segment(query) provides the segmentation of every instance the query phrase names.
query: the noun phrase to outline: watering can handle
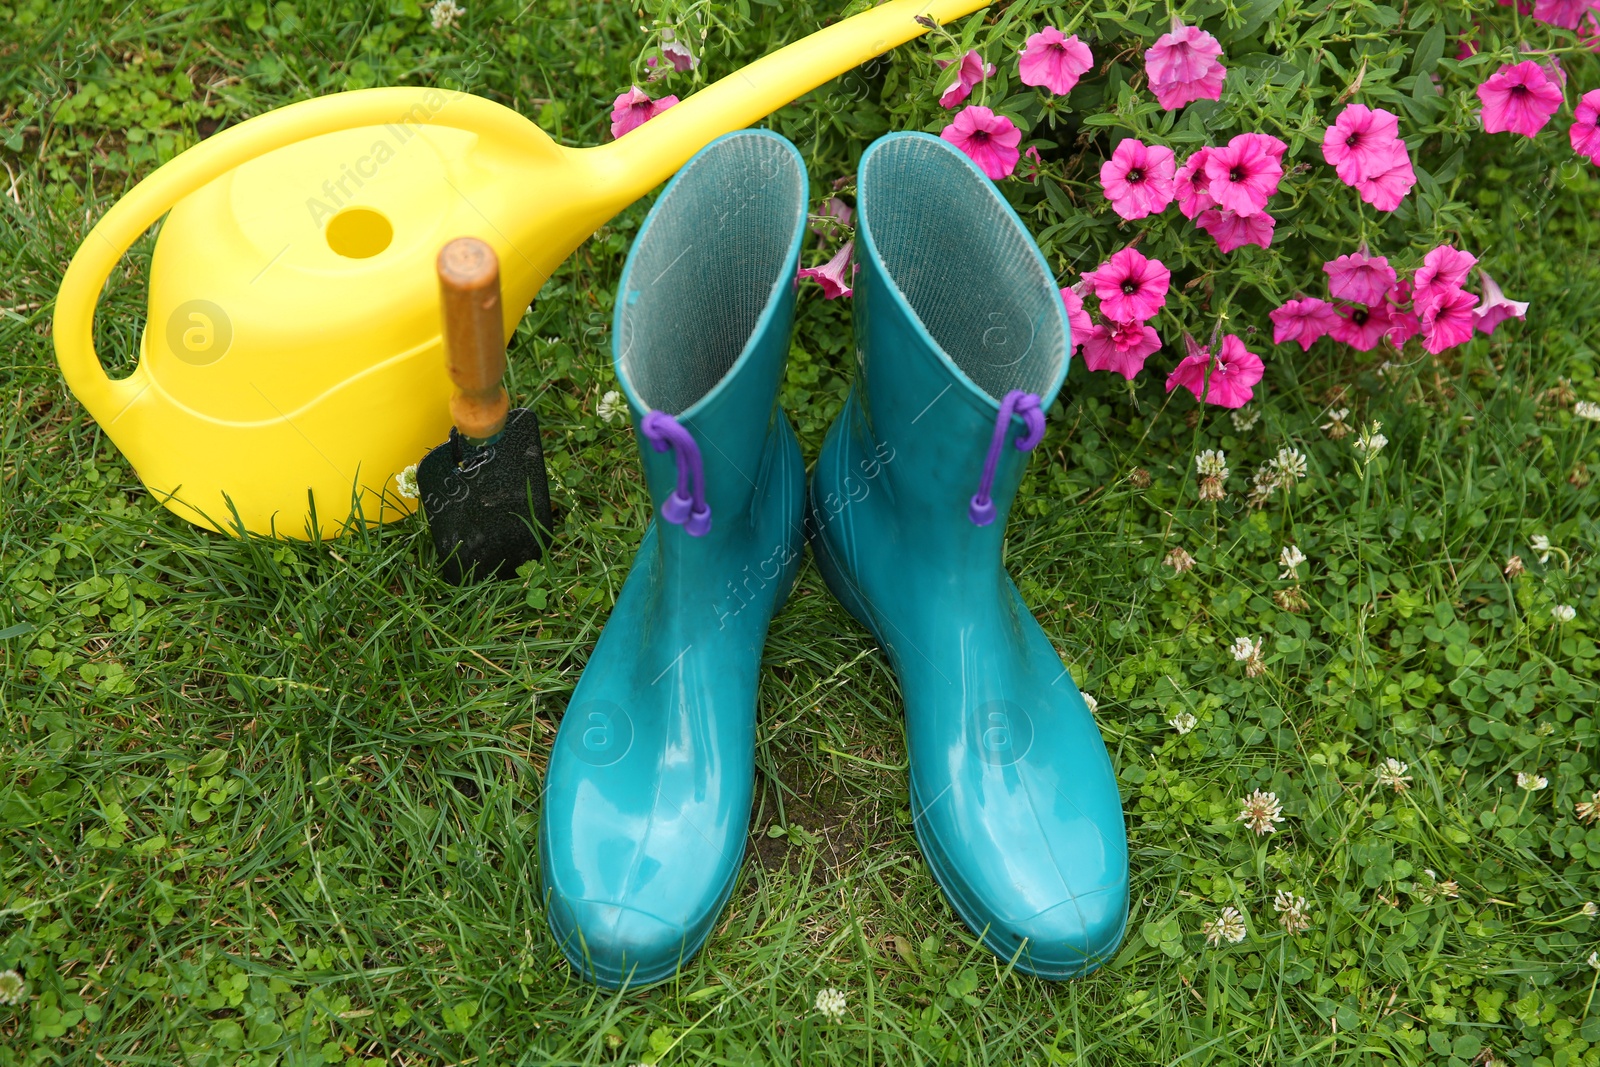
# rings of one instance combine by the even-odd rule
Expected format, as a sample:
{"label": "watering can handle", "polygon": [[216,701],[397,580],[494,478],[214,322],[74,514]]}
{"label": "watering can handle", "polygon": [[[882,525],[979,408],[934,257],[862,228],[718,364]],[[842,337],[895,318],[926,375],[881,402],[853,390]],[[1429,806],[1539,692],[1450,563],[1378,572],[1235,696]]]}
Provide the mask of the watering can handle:
{"label": "watering can handle", "polygon": [[115,381],[106,374],[93,345],[94,314],[106,279],[133,242],[183,198],[227,172],[262,155],[315,136],[368,126],[427,124],[453,128],[527,145],[531,153],[563,151],[540,137],[528,121],[514,111],[480,97],[434,88],[407,87],[358,90],[300,102],[257,116],[205,140],[157,169],[109,209],[84,239],[63,277],[56,303],[52,330],[57,357],[68,386],[101,425],[108,428],[151,384],[142,361],[128,377]]}

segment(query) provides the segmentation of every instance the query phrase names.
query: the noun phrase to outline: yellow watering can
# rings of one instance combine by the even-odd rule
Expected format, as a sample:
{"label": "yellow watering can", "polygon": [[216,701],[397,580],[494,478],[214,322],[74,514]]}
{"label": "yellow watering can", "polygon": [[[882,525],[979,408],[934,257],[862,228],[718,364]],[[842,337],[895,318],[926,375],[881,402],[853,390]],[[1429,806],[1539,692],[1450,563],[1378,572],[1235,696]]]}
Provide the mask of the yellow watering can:
{"label": "yellow watering can", "polygon": [[[174,512],[207,528],[291,537],[338,536],[353,521],[372,523],[402,517],[415,506],[396,492],[395,476],[449,434],[451,385],[442,351],[434,256],[449,239],[474,235],[490,244],[501,262],[507,332],[559,264],[604,222],[670,175],[714,137],[750,124],[833,77],[924,32],[919,16],[945,23],[983,7],[988,0],[892,0],[800,40],[709,86],[614,142],[585,150],[562,147],[524,117],[487,99],[435,88],[384,88],[349,92],[289,105],[221,132],[158,169],[104,214],[77,251],[59,290],[54,327],[56,352],[68,385],[134,466],[144,484]],[[136,369],[123,379],[108,378],[93,347],[93,318],[103,284],[127,248],[166,213],[151,265],[148,316]]]}

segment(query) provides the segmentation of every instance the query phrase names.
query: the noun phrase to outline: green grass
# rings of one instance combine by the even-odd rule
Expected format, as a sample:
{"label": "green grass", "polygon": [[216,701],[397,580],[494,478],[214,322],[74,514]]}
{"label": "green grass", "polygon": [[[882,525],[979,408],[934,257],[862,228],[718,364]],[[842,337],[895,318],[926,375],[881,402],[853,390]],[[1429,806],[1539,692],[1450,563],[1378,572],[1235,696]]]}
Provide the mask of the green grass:
{"label": "green grass", "polygon": [[[884,658],[806,567],[765,649],[755,818],[744,876],[709,945],[673,982],[646,992],[603,993],[575,979],[552,942],[541,909],[535,838],[542,772],[560,718],[650,513],[629,429],[595,416],[610,374],[609,299],[643,202],[583,246],[544,291],[512,342],[514,400],[539,398],[561,549],[523,580],[457,591],[439,581],[420,520],[316,544],[229,539],[199,531],[157,505],[59,379],[49,337],[54,288],[92,218],[198,131],[313,94],[384,82],[461,84],[521,109],[571,144],[595,143],[639,41],[632,16],[607,4],[469,4],[461,29],[438,35],[413,5],[0,5],[0,156],[18,179],[0,205],[0,918],[0,966],[25,976],[26,999],[0,1009],[0,1064],[96,1063],[1465,1064],[1485,1057],[1539,1067],[1600,1063],[1593,922],[1580,908],[1600,896],[1600,832],[1573,811],[1600,786],[1594,747],[1598,425],[1573,417],[1573,399],[1599,400],[1600,263],[1594,177],[1525,182],[1528,146],[1484,145],[1453,193],[1495,238],[1504,289],[1533,303],[1528,319],[1437,360],[1418,354],[1379,378],[1377,358],[1271,347],[1253,428],[1163,393],[1154,373],[1136,394],[1075,367],[1013,514],[1008,565],[1098,712],[1124,787],[1134,876],[1130,933],[1114,963],[1082,981],[1052,985],[1014,974],[975,943],[939,894],[910,834],[899,693]],[[812,457],[848,386],[848,307],[803,294],[784,400]],[[807,154],[816,196],[887,122],[847,78],[774,117]],[[112,362],[128,360],[142,328],[147,241],[107,288],[98,341]],[[809,10],[762,7],[706,64],[720,74],[800,31]],[[1288,446],[1307,454],[1309,477],[1260,508],[1245,507],[1249,472]],[[1390,443],[1370,466],[1321,428],[1330,403],[1382,424]],[[1223,447],[1235,472],[1221,506],[1197,502],[1193,455]],[[1261,839],[1234,820],[1241,796],[1275,790],[1288,818]],[[1303,613],[1277,607],[1279,549],[1301,546]],[[1249,920],[1243,943],[1207,946],[1200,925],[1231,904]],[[1308,898],[1311,929],[1284,934],[1271,905],[1280,888]],[[1266,674],[1247,678],[1227,649],[1236,636],[1266,637]],[[1401,795],[1376,784],[1372,768],[1391,755],[1408,763],[1413,787]],[[828,985],[847,993],[847,1016],[831,1023],[811,1008]],[[1183,576],[1161,562],[1178,545],[1199,561]],[[1186,710],[1199,724],[1181,737],[1166,722]],[[1545,775],[1547,789],[1519,790],[1517,772]],[[1532,535],[1561,550],[1541,564]]]}

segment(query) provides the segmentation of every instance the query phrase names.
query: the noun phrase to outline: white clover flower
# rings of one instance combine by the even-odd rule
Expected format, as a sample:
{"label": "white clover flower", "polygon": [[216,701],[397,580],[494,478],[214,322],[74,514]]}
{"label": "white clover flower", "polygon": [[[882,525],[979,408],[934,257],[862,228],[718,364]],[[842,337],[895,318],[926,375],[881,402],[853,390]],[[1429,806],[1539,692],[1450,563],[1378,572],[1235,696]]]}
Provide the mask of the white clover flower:
{"label": "white clover flower", "polygon": [[1409,769],[1407,764],[1393,757],[1388,757],[1374,771],[1379,786],[1388,786],[1398,793],[1407,791],[1412,778],[1405,772]]}
{"label": "white clover flower", "polygon": [[432,25],[435,30],[442,30],[453,27],[466,10],[454,0],[437,0],[431,7]]}
{"label": "white clover flower", "polygon": [[1274,591],[1273,600],[1282,610],[1294,613],[1304,612],[1309,605],[1298,583],[1291,587]]}
{"label": "white clover flower", "polygon": [[1382,379],[1386,380],[1399,370],[1399,365],[1386,359],[1375,371],[1376,376]]}
{"label": "white clover flower", "polygon": [[19,972],[15,970],[7,970],[0,973],[0,1005],[20,1003],[26,997],[26,984]]}
{"label": "white clover flower", "polygon": [[1369,462],[1389,443],[1387,437],[1379,432],[1383,423],[1375,420],[1362,430],[1355,446],[1357,450],[1361,452],[1365,461]]}
{"label": "white clover flower", "polygon": [[417,465],[413,464],[403,469],[395,478],[397,491],[401,497],[410,500],[419,499],[420,493],[417,478]]}
{"label": "white clover flower", "polygon": [[1164,560],[1165,564],[1173,568],[1175,572],[1180,574],[1193,568],[1196,562],[1193,556],[1180,547],[1174,547],[1169,551]]}
{"label": "white clover flower", "polygon": [[1259,638],[1253,641],[1246,637],[1237,637],[1230,649],[1236,661],[1244,663],[1247,677],[1254,677],[1264,673],[1266,669],[1263,656],[1264,638]]}
{"label": "white clover flower", "polygon": [[1600,421],[1600,403],[1589,401],[1578,401],[1575,405],[1573,410],[1575,415],[1580,418],[1593,421]]}
{"label": "white clover flower", "polygon": [[1199,475],[1225,479],[1229,476],[1230,472],[1227,466],[1225,453],[1221,450],[1209,449],[1203,451],[1196,456],[1196,468]]}
{"label": "white clover flower", "polygon": [[1280,486],[1287,487],[1276,467],[1275,461],[1270,461],[1257,467],[1253,475],[1251,492],[1247,501],[1251,507],[1262,507],[1271,496]]}
{"label": "white clover flower", "polygon": [[1291,579],[1297,577],[1296,568],[1301,564],[1305,562],[1307,558],[1296,545],[1291,544],[1283,549],[1280,555],[1279,564],[1283,569],[1280,575],[1280,579]]}
{"label": "white clover flower", "polygon": [[1244,822],[1257,836],[1275,832],[1275,823],[1283,822],[1282,806],[1274,792],[1265,792],[1256,789],[1247,797],[1241,800],[1241,809],[1235,820]]}
{"label": "white clover flower", "polygon": [[1256,425],[1259,420],[1261,412],[1257,410],[1248,410],[1243,408],[1230,411],[1230,419],[1237,433],[1247,433]]}
{"label": "white clover flower", "polygon": [[1435,872],[1430,869],[1423,869],[1429,880],[1429,885],[1418,885],[1415,891],[1424,904],[1430,904],[1440,897],[1449,898],[1458,898],[1460,894],[1457,882],[1453,880],[1440,880]]}
{"label": "white clover flower", "polygon": [[1592,822],[1600,818],[1600,790],[1596,790],[1587,801],[1580,801],[1575,804],[1575,814],[1582,822]]}
{"label": "white clover flower", "polygon": [[1197,718],[1187,710],[1174,715],[1167,723],[1181,736],[1191,732],[1197,724]]}
{"label": "white clover flower", "polygon": [[1588,958],[1588,962],[1592,969],[1600,970],[1600,952],[1592,951]]}
{"label": "white clover flower", "polygon": [[1079,693],[1091,714],[1096,713],[1098,708],[1098,699],[1087,693]]}
{"label": "white clover flower", "polygon": [[1198,493],[1198,501],[1203,502],[1219,502],[1226,498],[1227,493],[1223,479],[1208,475],[1200,478]]}
{"label": "white clover flower", "polygon": [[1540,553],[1538,561],[1542,564],[1547,563],[1550,557],[1552,549],[1549,539],[1546,535],[1533,535],[1530,541],[1530,546],[1535,552]]}
{"label": "white clover flower", "polygon": [[606,392],[601,398],[597,406],[597,415],[608,424],[612,423],[618,415],[626,412],[626,406],[619,392],[615,390]]}
{"label": "white clover flower", "polygon": [[1593,901],[1586,901],[1580,908],[1580,913],[1586,917],[1593,918],[1600,915],[1600,906]]}
{"label": "white clover flower", "polygon": [[1274,900],[1274,909],[1279,915],[1279,921],[1286,931],[1291,935],[1303,932],[1310,927],[1308,912],[1309,907],[1305,897],[1296,895],[1284,890],[1278,890]]}
{"label": "white clover flower", "polygon": [[1327,414],[1330,421],[1319,427],[1326,432],[1330,438],[1338,441],[1352,432],[1346,421],[1351,412],[1349,408],[1341,408],[1336,410],[1330,409]]}
{"label": "white clover flower", "polygon": [[1572,605],[1558,604],[1552,607],[1551,612],[1552,618],[1557,622],[1562,624],[1573,621],[1576,615],[1576,610]]}
{"label": "white clover flower", "polygon": [[1280,449],[1272,463],[1281,485],[1286,488],[1292,486],[1294,482],[1307,477],[1308,465],[1305,455],[1295,448]]}
{"label": "white clover flower", "polygon": [[843,1018],[846,1012],[847,1002],[845,994],[841,991],[832,987],[826,987],[817,993],[814,1004],[816,1010],[825,1017],[836,1021]]}
{"label": "white clover flower", "polygon": [[1549,785],[1546,777],[1533,773],[1518,772],[1516,776],[1516,782],[1519,787],[1531,792],[1545,789]]}
{"label": "white clover flower", "polygon": [[1247,932],[1245,923],[1241,914],[1236,908],[1229,906],[1222,909],[1215,918],[1207,921],[1202,925],[1202,930],[1208,943],[1219,947],[1223,940],[1236,944],[1244,940]]}

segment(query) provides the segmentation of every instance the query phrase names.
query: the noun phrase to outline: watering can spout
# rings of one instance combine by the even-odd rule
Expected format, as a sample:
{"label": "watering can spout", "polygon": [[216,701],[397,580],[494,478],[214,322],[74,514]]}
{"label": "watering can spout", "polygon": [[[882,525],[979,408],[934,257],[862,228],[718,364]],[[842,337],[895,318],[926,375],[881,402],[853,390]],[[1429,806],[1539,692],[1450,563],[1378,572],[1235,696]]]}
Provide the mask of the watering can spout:
{"label": "watering can spout", "polygon": [[[123,452],[155,497],[188,520],[218,531],[333,538],[350,526],[409,515],[418,502],[403,495],[396,477],[448,434],[451,385],[445,367],[432,261],[444,241],[466,235],[487,241],[501,262],[507,332],[557,267],[592,233],[721,134],[748,126],[817,86],[939,24],[982,8],[986,0],[891,0],[799,40],[702,90],[614,142],[590,149],[560,146],[524,116],[481,97],[429,87],[367,89],[296,103],[224,130],[156,170],[108,211],[82,243],[61,282],[53,327],[57,357],[70,388]],[[93,349],[94,313],[105,282],[128,247],[165,215],[150,268],[149,309],[138,365],[128,378],[110,379]]]}
{"label": "watering can spout", "polygon": [[600,175],[626,193],[630,203],[675,173],[696,152],[720,135],[750,126],[813,89],[927,31],[929,21],[941,25],[984,7],[993,0],[893,0],[826,27],[766,56],[704,88],[615,141],[585,151]]}

